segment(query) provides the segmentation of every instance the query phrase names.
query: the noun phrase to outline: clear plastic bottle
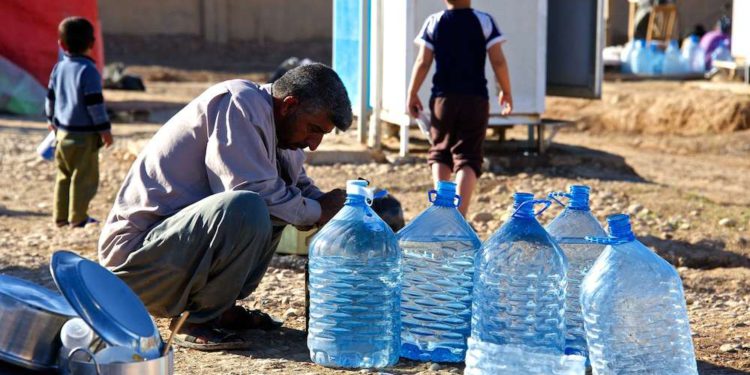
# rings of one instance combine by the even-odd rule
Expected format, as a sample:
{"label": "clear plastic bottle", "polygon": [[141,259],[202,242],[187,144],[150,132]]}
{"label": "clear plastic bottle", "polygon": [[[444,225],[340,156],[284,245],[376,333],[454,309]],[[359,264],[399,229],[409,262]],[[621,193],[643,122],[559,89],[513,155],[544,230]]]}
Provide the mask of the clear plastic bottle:
{"label": "clear plastic bottle", "polygon": [[649,48],[646,45],[645,40],[641,39],[637,39],[635,43],[634,49],[631,55],[631,64],[632,72],[637,75],[649,75],[653,74],[651,56]]}
{"label": "clear plastic bottle", "polygon": [[415,360],[442,362],[464,362],[467,339],[470,335],[471,319],[471,297],[473,282],[475,256],[482,244],[479,238],[457,209],[461,199],[456,193],[456,183],[439,181],[437,189],[428,192],[428,199],[433,204],[397,233],[403,256],[403,281],[401,299],[402,340],[401,356]]}
{"label": "clear plastic bottle", "polygon": [[726,40],[722,41],[720,45],[711,53],[711,63],[713,64],[714,61],[729,61],[729,62],[733,61],[733,55],[732,57],[729,41],[727,38]]}
{"label": "clear plastic bottle", "polygon": [[[567,261],[563,251],[535,218],[534,205],[540,203],[551,204],[546,200],[535,200],[531,193],[515,193],[514,198],[514,212],[506,223],[484,243],[477,257],[474,283],[471,338],[467,355],[467,373],[544,373],[543,365],[537,355],[564,358],[565,328],[564,313]],[[520,349],[524,354],[523,358],[515,358],[511,355],[500,355]],[[469,362],[481,367],[468,366]]]}
{"label": "clear plastic bottle", "polygon": [[379,218],[369,206],[372,200],[372,190],[367,188],[367,181],[354,180],[347,182],[347,197],[345,206],[312,240],[309,250],[309,277],[310,313],[308,338],[307,342],[312,360],[318,364],[329,367],[380,368],[392,365],[398,361],[400,349],[400,291],[401,255],[397,240],[391,228]]}
{"label": "clear plastic bottle", "polygon": [[698,375],[697,368],[681,279],[673,266],[646,247],[634,237],[628,215],[618,214],[607,217],[610,234],[608,238],[587,238],[593,242],[608,245],[583,281],[581,299],[590,358],[594,374],[649,374]]}
{"label": "clear plastic bottle", "polygon": [[648,48],[649,46],[651,68],[650,69],[650,74],[658,76],[663,74],[663,69],[665,56],[665,52],[661,48],[656,42],[650,42]]}
{"label": "clear plastic bottle", "polygon": [[669,44],[665,53],[663,67],[663,74],[667,76],[674,76],[683,74],[688,72],[687,62],[681,54],[677,40],[671,40]]}
{"label": "clear plastic bottle", "polygon": [[621,64],[621,72],[625,74],[632,74],[632,68],[631,64],[632,54],[634,50],[634,44],[632,41],[628,41],[623,48],[620,58]]}
{"label": "clear plastic bottle", "polygon": [[692,73],[699,73],[701,74],[705,72],[705,52],[702,47],[700,47],[699,39],[696,35],[692,35],[683,41],[682,52],[683,58],[687,61],[689,70]]}
{"label": "clear plastic bottle", "polygon": [[571,185],[568,193],[560,192],[550,193],[550,198],[559,202],[558,198],[569,198],[569,203],[560,214],[547,225],[546,229],[555,239],[564,252],[568,261],[565,320],[566,324],[566,354],[577,354],[586,357],[588,353],[580,302],[580,285],[583,278],[604,249],[604,245],[592,243],[585,240],[585,236],[602,237],[607,235],[596,218],[592,215],[589,205],[590,187],[583,185]]}

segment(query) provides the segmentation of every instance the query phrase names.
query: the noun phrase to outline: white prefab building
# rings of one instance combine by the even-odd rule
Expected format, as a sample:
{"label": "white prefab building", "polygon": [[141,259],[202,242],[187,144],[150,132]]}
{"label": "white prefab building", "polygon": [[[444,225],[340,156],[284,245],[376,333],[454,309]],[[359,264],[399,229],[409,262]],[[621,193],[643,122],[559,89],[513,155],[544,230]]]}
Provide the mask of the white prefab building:
{"label": "white prefab building", "polygon": [[[471,6],[492,15],[498,27],[507,40],[502,46],[509,65],[514,102],[514,115],[501,117],[498,101],[499,89],[489,62],[485,66],[490,98],[490,126],[528,125],[530,138],[536,133],[537,141],[542,141],[544,125],[540,117],[545,111],[545,95],[556,95],[595,98],[600,97],[602,73],[601,52],[603,40],[603,0],[474,0]],[[333,67],[342,77],[353,99],[354,112],[359,118],[360,139],[364,142],[367,115],[371,113],[369,135],[370,145],[379,145],[380,134],[379,123],[383,121],[401,126],[401,155],[408,153],[408,127],[413,124],[406,107],[408,84],[419,47],[413,43],[425,19],[430,15],[445,9],[443,0],[334,0],[334,24]],[[425,106],[429,102],[432,74],[431,70],[420,90],[420,97]]]}

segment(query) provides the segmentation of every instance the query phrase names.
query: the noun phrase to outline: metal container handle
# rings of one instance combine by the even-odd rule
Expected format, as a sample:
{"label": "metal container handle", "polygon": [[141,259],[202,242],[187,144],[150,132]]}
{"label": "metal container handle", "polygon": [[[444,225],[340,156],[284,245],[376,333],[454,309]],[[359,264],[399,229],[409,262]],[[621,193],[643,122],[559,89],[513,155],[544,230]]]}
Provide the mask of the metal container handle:
{"label": "metal container handle", "polygon": [[88,348],[82,347],[77,347],[72,349],[67,358],[67,363],[66,367],[67,373],[73,375],[70,367],[74,354],[80,351],[86,353],[90,357],[90,361],[94,364],[96,373],[97,375],[101,375],[101,370],[99,365],[96,360],[94,355]]}

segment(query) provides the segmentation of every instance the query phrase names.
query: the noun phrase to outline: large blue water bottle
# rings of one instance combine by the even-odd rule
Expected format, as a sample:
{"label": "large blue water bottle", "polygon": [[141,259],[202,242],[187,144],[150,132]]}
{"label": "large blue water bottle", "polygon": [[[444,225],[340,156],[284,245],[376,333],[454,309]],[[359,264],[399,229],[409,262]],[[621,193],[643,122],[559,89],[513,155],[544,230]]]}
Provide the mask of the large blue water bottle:
{"label": "large blue water bottle", "polygon": [[462,362],[465,356],[466,341],[470,334],[471,318],[471,298],[474,270],[474,260],[482,242],[457,209],[461,199],[456,193],[456,183],[439,181],[437,189],[428,192],[428,200],[434,204],[424,211],[398,233],[399,242],[403,256],[403,277],[401,307],[402,330],[401,337],[402,343],[401,356],[416,360],[440,362]]}
{"label": "large blue water bottle", "polygon": [[656,42],[650,42],[648,46],[649,50],[649,54],[651,66],[650,70],[652,75],[662,75],[663,71],[663,66],[665,57],[665,53]]}
{"label": "large blue water bottle", "polygon": [[691,35],[683,41],[682,52],[683,58],[687,61],[689,72],[694,73],[699,73],[701,74],[705,72],[705,50],[701,47],[699,38],[695,35]]}
{"label": "large blue water bottle", "polygon": [[733,57],[731,51],[729,40],[727,38],[721,42],[721,44],[711,53],[710,58],[711,67],[713,67],[713,61],[722,61],[729,62],[733,61]]}
{"label": "large blue water bottle", "polygon": [[[565,337],[564,305],[565,299],[567,260],[561,248],[535,218],[534,205],[543,203],[549,206],[549,200],[535,200],[531,193],[515,193],[514,198],[513,213],[507,222],[484,243],[477,258],[473,297],[472,331],[468,346],[466,374],[558,374],[554,369],[559,359],[564,359]],[[581,372],[583,360],[581,356]]]}
{"label": "large blue water bottle", "polygon": [[608,238],[588,238],[593,242],[608,245],[583,281],[581,299],[591,363],[595,374],[651,374],[698,375],[681,279],[672,266],[637,240],[632,232],[628,215],[618,214],[607,217],[610,234]]}
{"label": "large blue water bottle", "polygon": [[671,40],[666,50],[664,58],[663,69],[663,74],[667,76],[675,76],[687,73],[688,71],[687,61],[683,58],[677,41],[675,40]]}
{"label": "large blue water bottle", "polygon": [[621,72],[625,74],[632,74],[632,68],[631,64],[632,54],[634,51],[634,45],[633,41],[628,41],[623,48],[620,56],[621,66]]}
{"label": "large blue water bottle", "polygon": [[[566,354],[576,354],[584,356],[588,354],[580,302],[580,285],[583,278],[604,249],[604,245],[589,242],[584,239],[588,236],[597,237],[605,237],[606,233],[596,218],[592,215],[589,205],[589,199],[590,187],[583,185],[571,185],[568,193],[560,192],[550,193],[549,197],[566,207],[553,221],[546,226],[546,230],[553,236],[566,255],[568,261],[565,320],[566,324]],[[559,198],[568,198],[567,206],[560,202]]]}
{"label": "large blue water bottle", "polygon": [[645,40],[641,39],[636,39],[635,46],[633,51],[631,54],[631,68],[633,73],[637,75],[649,75],[653,73],[650,49],[646,45]]}
{"label": "large blue water bottle", "polygon": [[360,180],[347,181],[347,199],[344,207],[313,239],[309,248],[309,272],[310,316],[307,342],[311,357],[315,363],[329,367],[380,368],[392,365],[398,361],[400,349],[400,287],[401,255],[396,236],[387,224],[380,219],[370,207],[372,200],[372,190],[367,188],[367,182]]}

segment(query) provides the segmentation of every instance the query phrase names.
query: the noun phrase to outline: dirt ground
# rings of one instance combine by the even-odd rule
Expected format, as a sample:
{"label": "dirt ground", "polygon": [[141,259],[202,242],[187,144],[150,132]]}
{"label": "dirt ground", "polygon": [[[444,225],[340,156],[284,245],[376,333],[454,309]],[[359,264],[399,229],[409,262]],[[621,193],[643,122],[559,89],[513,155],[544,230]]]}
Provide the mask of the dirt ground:
{"label": "dirt ground", "polygon": [[[560,132],[546,157],[507,156],[503,145],[488,141],[488,172],[481,177],[470,217],[484,240],[503,223],[513,191],[530,191],[540,196],[578,182],[592,185],[592,212],[602,220],[608,213],[631,212],[637,237],[675,265],[683,279],[697,357],[701,374],[750,374],[750,175],[750,131],[746,125],[724,125],[724,111],[705,111],[702,131],[682,131],[696,122],[677,123],[672,131],[652,132],[648,129],[603,125],[596,117],[607,115],[614,104],[622,114],[612,113],[614,119],[625,114],[650,112],[648,96],[668,86],[670,101],[692,103],[702,97],[709,101],[720,100],[718,107],[745,104],[738,112],[747,111],[749,96],[672,83],[644,82],[621,84],[606,84],[602,103],[552,99],[549,104],[553,117],[573,119],[585,117],[585,127]],[[0,273],[22,277],[54,288],[48,269],[49,256],[57,249],[69,249],[94,259],[100,226],[94,225],[78,230],[56,229],[50,219],[55,166],[38,159],[33,151],[46,132],[42,118],[32,118],[0,117],[0,247]],[[304,275],[286,259],[276,261],[257,291],[242,303],[285,318],[284,329],[274,332],[246,332],[254,347],[248,351],[207,353],[178,348],[175,359],[176,374],[345,374],[358,372],[328,369],[312,364],[307,354],[304,329]],[[122,111],[134,106],[160,115],[138,123],[114,123],[116,145],[101,152],[101,187],[91,206],[91,215],[104,220],[117,191],[138,150],[158,128],[160,120],[202,90],[207,83],[178,83],[148,82],[149,93],[105,92],[107,102]],[[425,193],[431,186],[429,172],[424,162],[424,142],[417,142],[415,157],[405,161],[309,165],[308,172],[324,190],[343,186],[345,178],[367,177],[377,186],[386,188],[402,202],[407,221],[428,206]],[[463,367],[402,361],[396,366],[382,372],[395,374],[460,373]],[[329,139],[335,144],[354,142],[352,132]],[[555,206],[540,218],[545,223],[560,211]],[[649,123],[661,123],[661,116],[631,120]],[[0,373],[24,373],[11,367],[0,365]],[[393,153],[394,140],[386,141],[386,153]],[[156,320],[166,337],[166,320]],[[508,134],[512,139],[524,134],[521,130]],[[319,152],[335,152],[335,147],[325,148]],[[704,108],[699,102],[693,108]]]}

